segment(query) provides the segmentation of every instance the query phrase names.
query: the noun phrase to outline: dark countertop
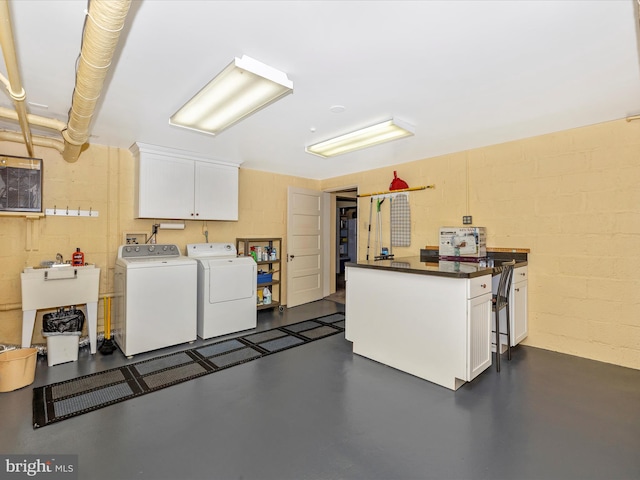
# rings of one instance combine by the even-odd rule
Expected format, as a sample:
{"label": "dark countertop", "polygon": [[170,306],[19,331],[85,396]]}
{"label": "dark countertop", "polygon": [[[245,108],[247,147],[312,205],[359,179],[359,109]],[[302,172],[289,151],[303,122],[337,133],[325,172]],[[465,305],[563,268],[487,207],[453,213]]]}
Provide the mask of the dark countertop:
{"label": "dark countertop", "polygon": [[[345,267],[351,267],[366,268],[407,273],[440,276],[452,278],[463,278],[467,279],[487,275],[495,275],[500,273],[499,263],[496,261],[496,267],[481,266],[479,263],[474,263],[447,261],[438,261],[437,258],[424,261],[424,257],[416,256],[406,257],[395,258],[391,260],[362,260],[355,262],[346,262]],[[516,259],[516,268],[527,265],[527,261],[519,260]]]}
{"label": "dark countertop", "polygon": [[[487,258],[494,261],[494,265],[501,265],[502,262],[510,261],[514,259],[516,260],[516,267],[525,265],[528,260],[529,249],[513,248],[487,248]],[[439,259],[439,252],[437,247],[433,247],[427,246],[426,248],[420,250],[420,256],[422,261],[433,262],[437,262]]]}

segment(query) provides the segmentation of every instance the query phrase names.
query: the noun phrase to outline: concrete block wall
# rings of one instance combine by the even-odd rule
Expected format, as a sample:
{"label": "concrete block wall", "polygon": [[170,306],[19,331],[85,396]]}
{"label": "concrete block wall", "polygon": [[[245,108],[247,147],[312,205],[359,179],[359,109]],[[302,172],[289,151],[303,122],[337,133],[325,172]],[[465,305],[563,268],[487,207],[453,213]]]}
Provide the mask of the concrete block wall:
{"label": "concrete block wall", "polygon": [[[640,368],[640,251],[636,246],[640,243],[640,123],[621,120],[452,154],[323,181],[323,189],[358,183],[360,193],[386,190],[395,170],[411,187],[435,184],[435,189],[410,193],[412,243],[409,248],[394,248],[395,256],[414,255],[426,245],[437,245],[439,226],[462,225],[462,215],[472,214],[474,225],[486,227],[488,246],[529,248],[529,335],[525,344],[634,368]],[[359,203],[359,258],[365,258],[369,198],[360,198]],[[388,213],[383,212],[383,232],[388,236]]]}
{"label": "concrete block wall", "polygon": [[[640,123],[621,120],[362,172],[318,181],[240,168],[240,220],[236,222],[188,221],[185,231],[160,231],[157,242],[182,244],[204,242],[203,230],[209,230],[209,241],[232,241],[237,237],[272,236],[286,238],[287,187],[292,186],[326,191],[356,184],[360,194],[388,189],[394,171],[412,187],[435,184],[435,188],[410,193],[412,246],[393,249],[396,256],[416,255],[425,245],[437,245],[439,226],[462,224],[462,215],[473,214],[474,226],[486,226],[489,246],[530,248],[529,281],[529,335],[525,344],[640,369],[640,252],[636,247],[640,239]],[[111,295],[113,270],[117,248],[126,232],[150,232],[155,220],[133,218],[134,166],[130,151],[92,145],[75,164],[67,164],[55,150],[36,148],[36,155],[45,161],[45,206],[91,207],[101,213],[98,219],[69,219],[49,216],[38,220],[0,216],[0,343],[20,343],[21,301],[19,274],[23,268],[54,257],[60,251],[67,259],[77,245],[85,252],[87,261],[102,267],[100,295]],[[359,198],[359,258],[364,258],[366,251],[369,198]],[[1,142],[2,153],[25,156],[24,146]],[[383,233],[389,237],[388,211],[383,208]],[[30,238],[35,247],[27,251],[28,221],[35,232]],[[100,302],[98,323],[102,326],[102,306]],[[282,289],[286,299],[286,278]]]}
{"label": "concrete block wall", "polygon": [[[0,216],[0,344],[20,344],[22,319],[20,273],[25,267],[39,265],[41,261],[55,259],[57,252],[62,253],[66,261],[78,246],[85,254],[85,262],[96,264],[101,269],[100,282],[100,301],[98,307],[98,331],[102,331],[104,323],[102,297],[113,295],[113,272],[118,248],[124,241],[124,233],[145,233],[150,236],[153,224],[160,223],[159,219],[134,219],[135,167],[133,156],[128,150],[99,146],[90,146],[75,163],[66,163],[55,150],[36,147],[34,156],[43,159],[44,168],[43,195],[45,208],[92,209],[99,212],[98,218],[43,217],[34,221],[14,216]],[[160,230],[157,235],[157,243],[174,243],[182,247],[189,243],[205,242],[204,230],[208,231],[209,242],[234,242],[237,237],[283,237],[283,250],[286,246],[286,215],[288,186],[294,186],[318,190],[321,185],[318,181],[240,168],[239,221],[187,221],[185,230]],[[0,144],[0,150],[5,154],[27,156],[23,145],[5,142]],[[40,334],[41,319],[46,310],[40,310],[37,317],[33,343],[46,343]],[[286,303],[286,271],[282,271],[282,301]],[[35,233],[27,238],[29,221]],[[33,248],[27,249],[29,239]]]}

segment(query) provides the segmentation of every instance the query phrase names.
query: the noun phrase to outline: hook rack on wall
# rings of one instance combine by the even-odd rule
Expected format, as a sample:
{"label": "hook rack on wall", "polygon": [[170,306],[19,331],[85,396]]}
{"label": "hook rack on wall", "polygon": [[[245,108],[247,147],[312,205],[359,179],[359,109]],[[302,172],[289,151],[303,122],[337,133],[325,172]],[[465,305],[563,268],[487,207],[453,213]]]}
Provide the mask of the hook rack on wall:
{"label": "hook rack on wall", "polygon": [[93,211],[91,206],[89,210],[80,210],[80,206],[78,209],[69,209],[69,207],[59,209],[54,205],[54,209],[46,209],[45,212],[46,216],[54,216],[77,217],[99,217],[99,211]]}

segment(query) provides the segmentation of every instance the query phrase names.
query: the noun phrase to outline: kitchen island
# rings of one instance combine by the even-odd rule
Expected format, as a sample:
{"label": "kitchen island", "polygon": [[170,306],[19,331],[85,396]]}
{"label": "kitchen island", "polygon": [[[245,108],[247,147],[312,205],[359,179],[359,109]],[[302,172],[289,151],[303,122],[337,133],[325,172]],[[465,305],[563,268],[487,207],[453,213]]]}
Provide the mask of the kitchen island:
{"label": "kitchen island", "polygon": [[491,304],[493,268],[474,263],[446,262],[424,262],[418,256],[376,261],[361,261],[346,264],[346,323],[345,337],[353,343],[353,352],[453,390],[476,377],[491,365]]}

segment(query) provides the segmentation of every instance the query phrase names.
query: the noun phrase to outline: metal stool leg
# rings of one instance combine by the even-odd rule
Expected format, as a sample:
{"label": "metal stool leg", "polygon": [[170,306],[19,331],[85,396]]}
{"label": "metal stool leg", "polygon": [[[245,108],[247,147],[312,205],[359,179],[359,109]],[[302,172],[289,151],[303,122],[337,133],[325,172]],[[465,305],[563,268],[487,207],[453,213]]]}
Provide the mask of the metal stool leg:
{"label": "metal stool leg", "polygon": [[496,308],[495,312],[496,324],[496,371],[500,373],[500,336],[499,313],[499,309]]}

